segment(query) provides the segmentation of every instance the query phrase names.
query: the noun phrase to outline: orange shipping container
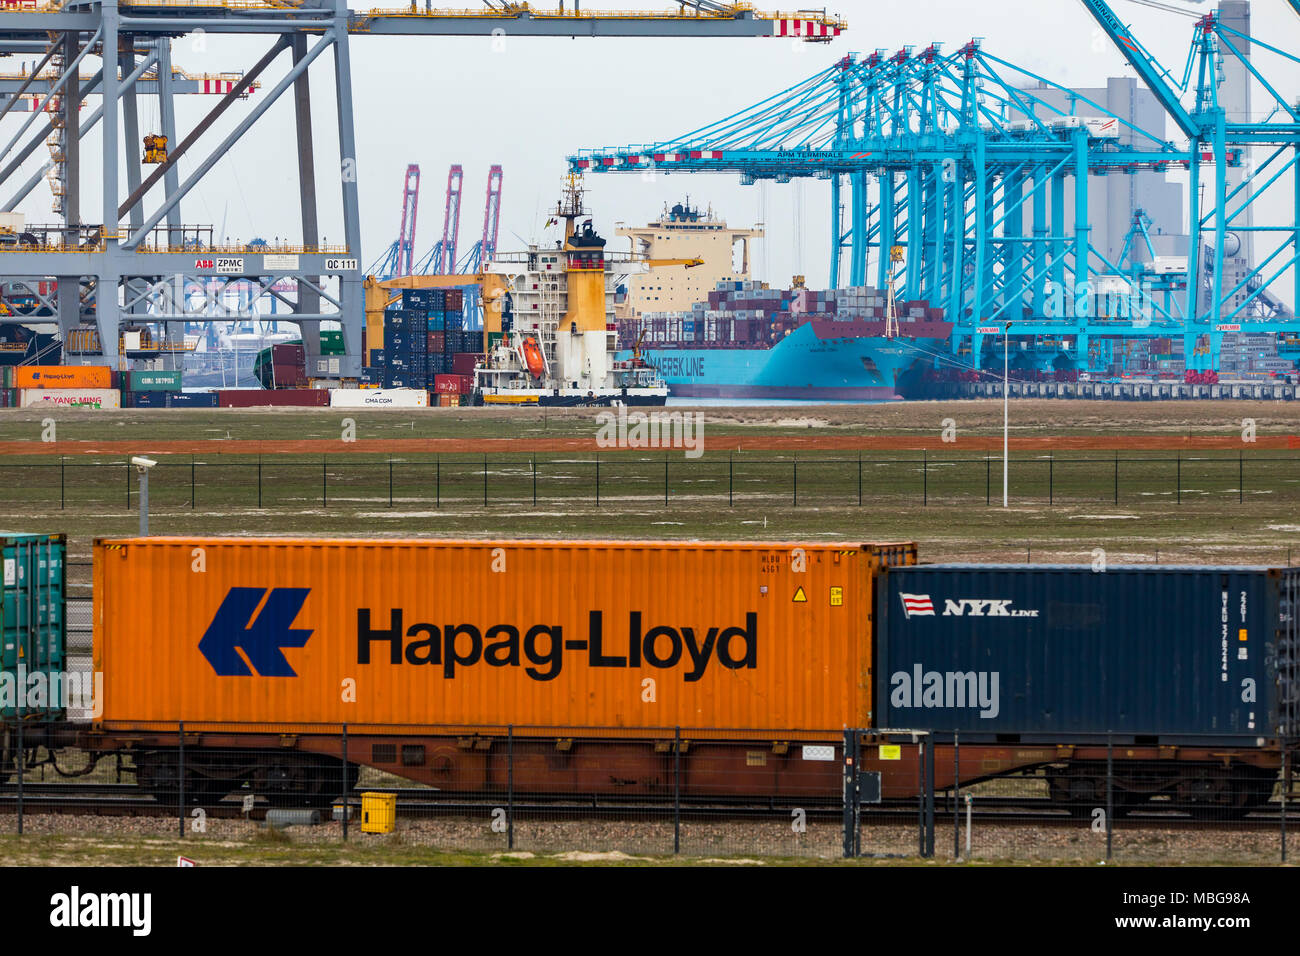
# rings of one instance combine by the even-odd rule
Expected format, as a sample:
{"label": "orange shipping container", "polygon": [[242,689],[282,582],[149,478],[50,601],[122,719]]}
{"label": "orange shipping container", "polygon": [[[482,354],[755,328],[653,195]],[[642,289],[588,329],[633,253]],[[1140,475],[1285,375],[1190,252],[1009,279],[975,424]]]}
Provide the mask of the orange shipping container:
{"label": "orange shipping container", "polygon": [[94,552],[95,669],[105,674],[102,723],[107,729],[154,728],[181,720],[195,730],[253,722],[306,731],[314,724],[347,722],[359,734],[390,725],[595,726],[821,730],[870,725],[871,594],[880,564],[915,564],[916,545],[722,543],[144,538],[98,540]]}
{"label": "orange shipping container", "polygon": [[15,388],[46,388],[107,389],[112,388],[111,371],[107,366],[87,365],[83,366],[20,366],[16,369]]}

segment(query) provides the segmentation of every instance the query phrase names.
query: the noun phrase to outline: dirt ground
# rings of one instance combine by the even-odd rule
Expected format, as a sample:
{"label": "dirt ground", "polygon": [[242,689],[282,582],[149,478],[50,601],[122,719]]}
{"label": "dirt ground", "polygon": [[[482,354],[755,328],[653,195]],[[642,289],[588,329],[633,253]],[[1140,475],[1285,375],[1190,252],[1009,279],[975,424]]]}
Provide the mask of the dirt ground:
{"label": "dirt ground", "polygon": [[[63,413],[59,434],[72,440],[39,441],[40,414],[20,410],[0,418],[0,455],[263,454],[547,453],[597,451],[598,409],[537,410],[423,409],[407,423],[404,411],[385,412],[369,418],[356,414],[359,434],[354,442],[335,437],[340,410],[262,409],[197,413],[168,410]],[[706,443],[741,451],[995,451],[1002,446],[1002,404],[994,400],[792,407],[668,408],[668,413],[701,414]],[[1300,403],[1223,401],[1138,403],[1081,401],[1017,400],[1010,405],[1010,446],[1014,451],[1240,449],[1249,422],[1255,449],[1300,449]],[[398,424],[413,437],[389,437]],[[363,437],[383,428],[386,437]]]}

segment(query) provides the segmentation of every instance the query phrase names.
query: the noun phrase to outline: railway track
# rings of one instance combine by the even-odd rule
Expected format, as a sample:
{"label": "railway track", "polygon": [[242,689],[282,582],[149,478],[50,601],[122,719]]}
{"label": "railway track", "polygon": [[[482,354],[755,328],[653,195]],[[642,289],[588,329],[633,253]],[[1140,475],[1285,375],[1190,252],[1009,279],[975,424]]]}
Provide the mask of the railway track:
{"label": "railway track", "polygon": [[[559,798],[547,801],[525,796],[508,802],[505,793],[430,797],[436,790],[400,788],[368,788],[368,792],[395,793],[400,818],[486,816],[510,803],[516,819],[644,821],[672,822],[675,813],[671,802]],[[40,783],[25,783],[22,796],[23,814],[50,814],[159,817],[176,817],[178,808],[141,794],[134,784]],[[1071,828],[1090,825],[1090,819],[1050,804],[1046,798],[986,797],[975,800],[970,813],[971,824],[1017,827]],[[737,802],[714,803],[685,802],[678,813],[683,822],[787,821],[798,808],[809,822],[840,823],[843,809],[834,804],[769,803]],[[1116,817],[1115,829],[1229,830],[1247,833],[1279,829],[1280,807],[1273,805],[1240,818],[1228,819],[1198,816],[1172,808],[1145,809]],[[863,825],[913,824],[920,819],[916,802],[896,800],[861,808]],[[274,806],[259,798],[248,811],[238,796],[204,808],[210,818],[262,821]],[[20,799],[13,783],[0,785],[0,814],[15,814]],[[935,806],[936,827],[950,825],[953,815],[952,801],[939,797]],[[1287,805],[1286,825],[1300,829],[1300,806]],[[964,826],[968,816],[963,803],[958,808],[959,822]],[[359,808],[359,794],[349,800],[354,808]]]}

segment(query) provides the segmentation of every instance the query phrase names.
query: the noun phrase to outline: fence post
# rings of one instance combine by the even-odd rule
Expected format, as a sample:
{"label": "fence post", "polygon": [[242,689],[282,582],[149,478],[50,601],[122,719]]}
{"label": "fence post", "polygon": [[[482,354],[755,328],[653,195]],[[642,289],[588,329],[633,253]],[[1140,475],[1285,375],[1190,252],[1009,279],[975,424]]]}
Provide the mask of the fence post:
{"label": "fence post", "polygon": [[858,506],[862,507],[862,458],[861,453],[859,451],[857,463],[857,484]]}
{"label": "fence post", "polygon": [[923,449],[923,506],[928,506],[928,450]]}
{"label": "fence post", "polygon": [[729,452],[728,469],[728,491],[729,507],[734,506],[734,460]]}
{"label": "fence post", "polygon": [[954,860],[961,859],[960,844],[960,815],[959,810],[961,789],[960,784],[960,766],[958,733],[954,729],[953,736],[953,795],[952,799],[953,809],[954,837]]}
{"label": "fence post", "polygon": [[1106,860],[1111,861],[1113,852],[1113,735],[1108,731],[1107,745],[1106,812]]}
{"label": "fence post", "polygon": [[991,505],[991,456],[986,454],[986,506]]}
{"label": "fence post", "polygon": [[664,463],[664,505],[668,506],[669,488],[669,464],[666,452],[665,454]]}
{"label": "fence post", "polygon": [[537,502],[537,466],[535,452],[531,459],[532,473],[532,503],[535,508]]}
{"label": "fence post", "polygon": [[348,760],[348,738],[347,723],[342,724],[342,770],[343,774],[342,787],[343,802],[342,835],[344,842],[348,840],[349,832],[350,794]]}
{"label": "fence post", "polygon": [[388,495],[389,499],[388,504],[390,508],[393,507],[393,462],[391,458],[388,461]]}
{"label": "fence post", "polygon": [[435,474],[435,485],[436,507],[440,508],[440,456],[437,456],[435,462],[436,469]]}
{"label": "fence post", "polygon": [[126,510],[130,512],[130,476],[131,468],[130,467],[129,460],[124,463],[124,469],[126,481],[125,483],[126,499]]}
{"label": "fence post", "polygon": [[681,729],[679,725],[675,729],[674,762],[674,854],[680,854],[681,806]]}
{"label": "fence post", "polygon": [[793,463],[793,507],[797,507],[798,499],[798,473],[797,466],[798,464],[797,459]]}
{"label": "fence post", "polygon": [[1054,454],[1049,454],[1049,506],[1054,505]]}
{"label": "fence post", "polygon": [[185,836],[185,791],[184,724],[181,720],[178,724],[178,813],[179,835],[182,840]]}
{"label": "fence post", "polygon": [[918,816],[917,820],[918,826],[918,856],[925,857],[925,803],[924,799],[925,785],[925,764],[923,747],[924,743],[914,734],[913,739],[917,747],[917,800]]}
{"label": "fence post", "polygon": [[1178,504],[1181,504],[1181,450],[1177,451],[1176,490],[1176,500]]}
{"label": "fence post", "polygon": [[858,771],[857,762],[857,731],[846,728],[843,732],[842,789],[842,854],[844,858],[851,858],[855,856],[857,808],[857,795],[856,776]]}
{"label": "fence post", "polygon": [[16,808],[17,818],[16,823],[18,836],[23,836],[24,808],[23,809],[24,789],[25,755],[24,751],[23,730],[24,721],[21,714],[21,705],[16,711],[16,728],[18,767],[17,778],[17,801]]}
{"label": "fence post", "polygon": [[259,453],[257,464],[257,483],[258,505],[259,510],[263,507],[262,476],[262,459]]}
{"label": "fence post", "polygon": [[598,454],[595,459],[595,503],[596,507],[599,507],[600,501],[600,462]]}
{"label": "fence post", "polygon": [[1117,506],[1118,500],[1118,492],[1119,462],[1118,451],[1116,449],[1114,463],[1114,502]]}
{"label": "fence post", "polygon": [[932,734],[926,737],[925,744],[926,774],[925,803],[925,842],[923,856],[927,858],[933,858],[935,853],[935,754],[934,738]]}
{"label": "fence post", "polygon": [[488,461],[486,453],[484,456],[483,469],[483,497],[484,507],[486,508],[488,504]]}
{"label": "fence post", "polygon": [[191,505],[192,511],[195,507],[195,463],[192,455],[191,464]]}
{"label": "fence post", "polygon": [[507,756],[508,760],[507,775],[507,848],[513,851],[513,764],[514,750],[513,723],[508,728],[508,747]]}
{"label": "fence post", "polygon": [[60,506],[61,510],[65,508],[65,457],[60,455]]}
{"label": "fence post", "polygon": [[1239,504],[1244,502],[1244,451],[1239,450]]}
{"label": "fence post", "polygon": [[322,506],[327,508],[327,496],[326,473],[326,456],[322,455]]}

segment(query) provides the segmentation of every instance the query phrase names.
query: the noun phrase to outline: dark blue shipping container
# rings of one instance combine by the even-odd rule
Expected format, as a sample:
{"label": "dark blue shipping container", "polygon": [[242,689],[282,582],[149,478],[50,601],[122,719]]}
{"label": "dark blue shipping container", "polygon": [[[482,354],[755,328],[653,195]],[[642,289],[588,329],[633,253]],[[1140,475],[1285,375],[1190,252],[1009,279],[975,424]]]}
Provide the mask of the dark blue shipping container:
{"label": "dark blue shipping container", "polygon": [[940,565],[889,569],[877,594],[874,659],[875,719],[877,727],[957,731],[963,740],[992,739],[1027,742],[1081,734],[1100,738],[1113,731],[1120,741],[1226,742],[1227,736],[1244,745],[1280,734],[1283,724],[1295,725],[1297,622],[1293,607],[1300,598],[1300,569],[1185,567],[1149,568],[1111,567],[1101,572],[1075,566]]}
{"label": "dark blue shipping container", "polygon": [[442,289],[409,289],[403,291],[403,304],[405,308],[426,311],[433,308],[442,308],[445,301],[446,291]]}
{"label": "dark blue shipping container", "polygon": [[165,392],[168,407],[187,408],[218,408],[218,394],[214,391],[207,392]]}
{"label": "dark blue shipping container", "polygon": [[126,393],[126,401],[127,407],[136,408],[162,408],[167,407],[166,398],[166,393],[161,391],[140,391]]}
{"label": "dark blue shipping container", "polygon": [[421,313],[417,310],[407,309],[386,309],[384,315],[384,322],[386,331],[396,329],[412,329],[417,327]]}
{"label": "dark blue shipping container", "polygon": [[374,367],[383,367],[386,363],[386,351],[383,349],[370,349],[370,365]]}

